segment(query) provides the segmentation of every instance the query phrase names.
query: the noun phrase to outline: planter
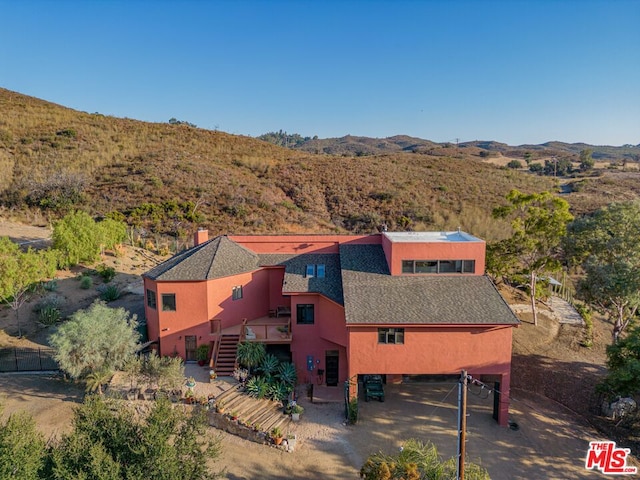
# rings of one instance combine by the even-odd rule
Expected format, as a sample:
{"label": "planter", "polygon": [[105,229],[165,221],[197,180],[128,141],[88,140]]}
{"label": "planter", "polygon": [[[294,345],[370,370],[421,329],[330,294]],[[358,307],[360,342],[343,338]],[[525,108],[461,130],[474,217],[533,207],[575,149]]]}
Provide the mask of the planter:
{"label": "planter", "polygon": [[274,439],[273,437],[274,444],[278,446],[281,445],[282,441],[283,441],[283,437],[275,437]]}
{"label": "planter", "polygon": [[127,400],[136,400],[138,399],[139,391],[138,389],[131,389],[127,391],[126,396]]}
{"label": "planter", "polygon": [[300,420],[300,413],[292,413],[291,416],[292,421],[296,422]]}
{"label": "planter", "polygon": [[155,393],[156,391],[152,389],[146,389],[142,394],[145,400],[154,400],[155,398]]}

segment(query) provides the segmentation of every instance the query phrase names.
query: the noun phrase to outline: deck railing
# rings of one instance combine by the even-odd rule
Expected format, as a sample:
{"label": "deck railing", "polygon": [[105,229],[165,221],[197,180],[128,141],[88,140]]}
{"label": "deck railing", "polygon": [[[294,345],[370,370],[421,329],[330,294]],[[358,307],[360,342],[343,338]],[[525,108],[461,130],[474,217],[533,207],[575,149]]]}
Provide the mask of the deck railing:
{"label": "deck railing", "polygon": [[253,321],[249,324],[246,318],[242,322],[242,326],[240,334],[240,342],[247,341],[258,341],[263,342],[289,340],[291,339],[291,318],[287,318],[285,324],[281,321],[269,321],[257,322]]}

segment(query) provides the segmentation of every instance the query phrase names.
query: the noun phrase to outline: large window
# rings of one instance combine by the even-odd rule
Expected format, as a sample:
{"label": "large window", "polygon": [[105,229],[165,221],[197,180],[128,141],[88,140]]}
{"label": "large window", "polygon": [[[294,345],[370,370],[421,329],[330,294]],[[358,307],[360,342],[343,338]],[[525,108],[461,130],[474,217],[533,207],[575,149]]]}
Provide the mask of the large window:
{"label": "large window", "polygon": [[176,301],[175,294],[171,293],[173,294],[162,294],[162,310],[165,311],[176,311]]}
{"label": "large window", "polygon": [[314,304],[298,304],[296,312],[297,314],[297,324],[314,324]]}
{"label": "large window", "polygon": [[475,260],[402,260],[402,273],[407,274],[443,274],[450,273],[475,274]]}
{"label": "large window", "polygon": [[232,299],[234,300],[238,300],[243,298],[243,292],[241,284],[240,286],[234,286],[232,290]]}
{"label": "large window", "polygon": [[147,305],[149,308],[156,309],[157,305],[156,292],[149,289],[146,290],[147,296]]}
{"label": "large window", "polygon": [[404,344],[404,328],[378,328],[378,343],[385,344]]}

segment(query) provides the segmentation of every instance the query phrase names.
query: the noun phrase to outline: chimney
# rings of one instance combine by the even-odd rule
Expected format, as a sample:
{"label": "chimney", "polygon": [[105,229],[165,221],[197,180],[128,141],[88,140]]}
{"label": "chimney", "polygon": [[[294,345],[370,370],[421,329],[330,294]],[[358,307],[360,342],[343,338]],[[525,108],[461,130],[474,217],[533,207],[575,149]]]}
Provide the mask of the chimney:
{"label": "chimney", "polygon": [[197,246],[202,244],[208,241],[209,240],[208,231],[207,229],[200,228],[195,232],[194,237],[194,246]]}

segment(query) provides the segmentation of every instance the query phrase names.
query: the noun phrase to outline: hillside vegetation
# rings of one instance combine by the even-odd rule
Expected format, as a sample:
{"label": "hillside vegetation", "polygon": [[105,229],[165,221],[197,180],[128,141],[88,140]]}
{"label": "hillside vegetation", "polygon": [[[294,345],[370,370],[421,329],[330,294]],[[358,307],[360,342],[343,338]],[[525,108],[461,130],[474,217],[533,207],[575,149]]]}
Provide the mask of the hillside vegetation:
{"label": "hillside vegetation", "polygon": [[[505,194],[514,187],[524,192],[548,190],[559,191],[561,180],[499,167],[481,161],[476,146],[441,145],[430,142],[415,149],[398,149],[397,153],[364,156],[320,155],[288,149],[257,139],[196,128],[185,122],[151,123],[80,112],[0,88],[0,200],[4,215],[45,222],[57,218],[73,208],[83,208],[93,215],[123,218],[143,235],[168,234],[184,240],[196,226],[206,226],[214,233],[373,232],[384,223],[391,229],[463,229],[490,240],[503,237],[508,227],[491,219],[491,208],[503,203]],[[611,201],[611,197],[637,196],[637,179],[624,180],[632,173],[612,170],[604,175],[570,181],[579,181],[566,197],[576,212],[588,211]],[[393,137],[409,147],[415,139],[408,137]]]}

